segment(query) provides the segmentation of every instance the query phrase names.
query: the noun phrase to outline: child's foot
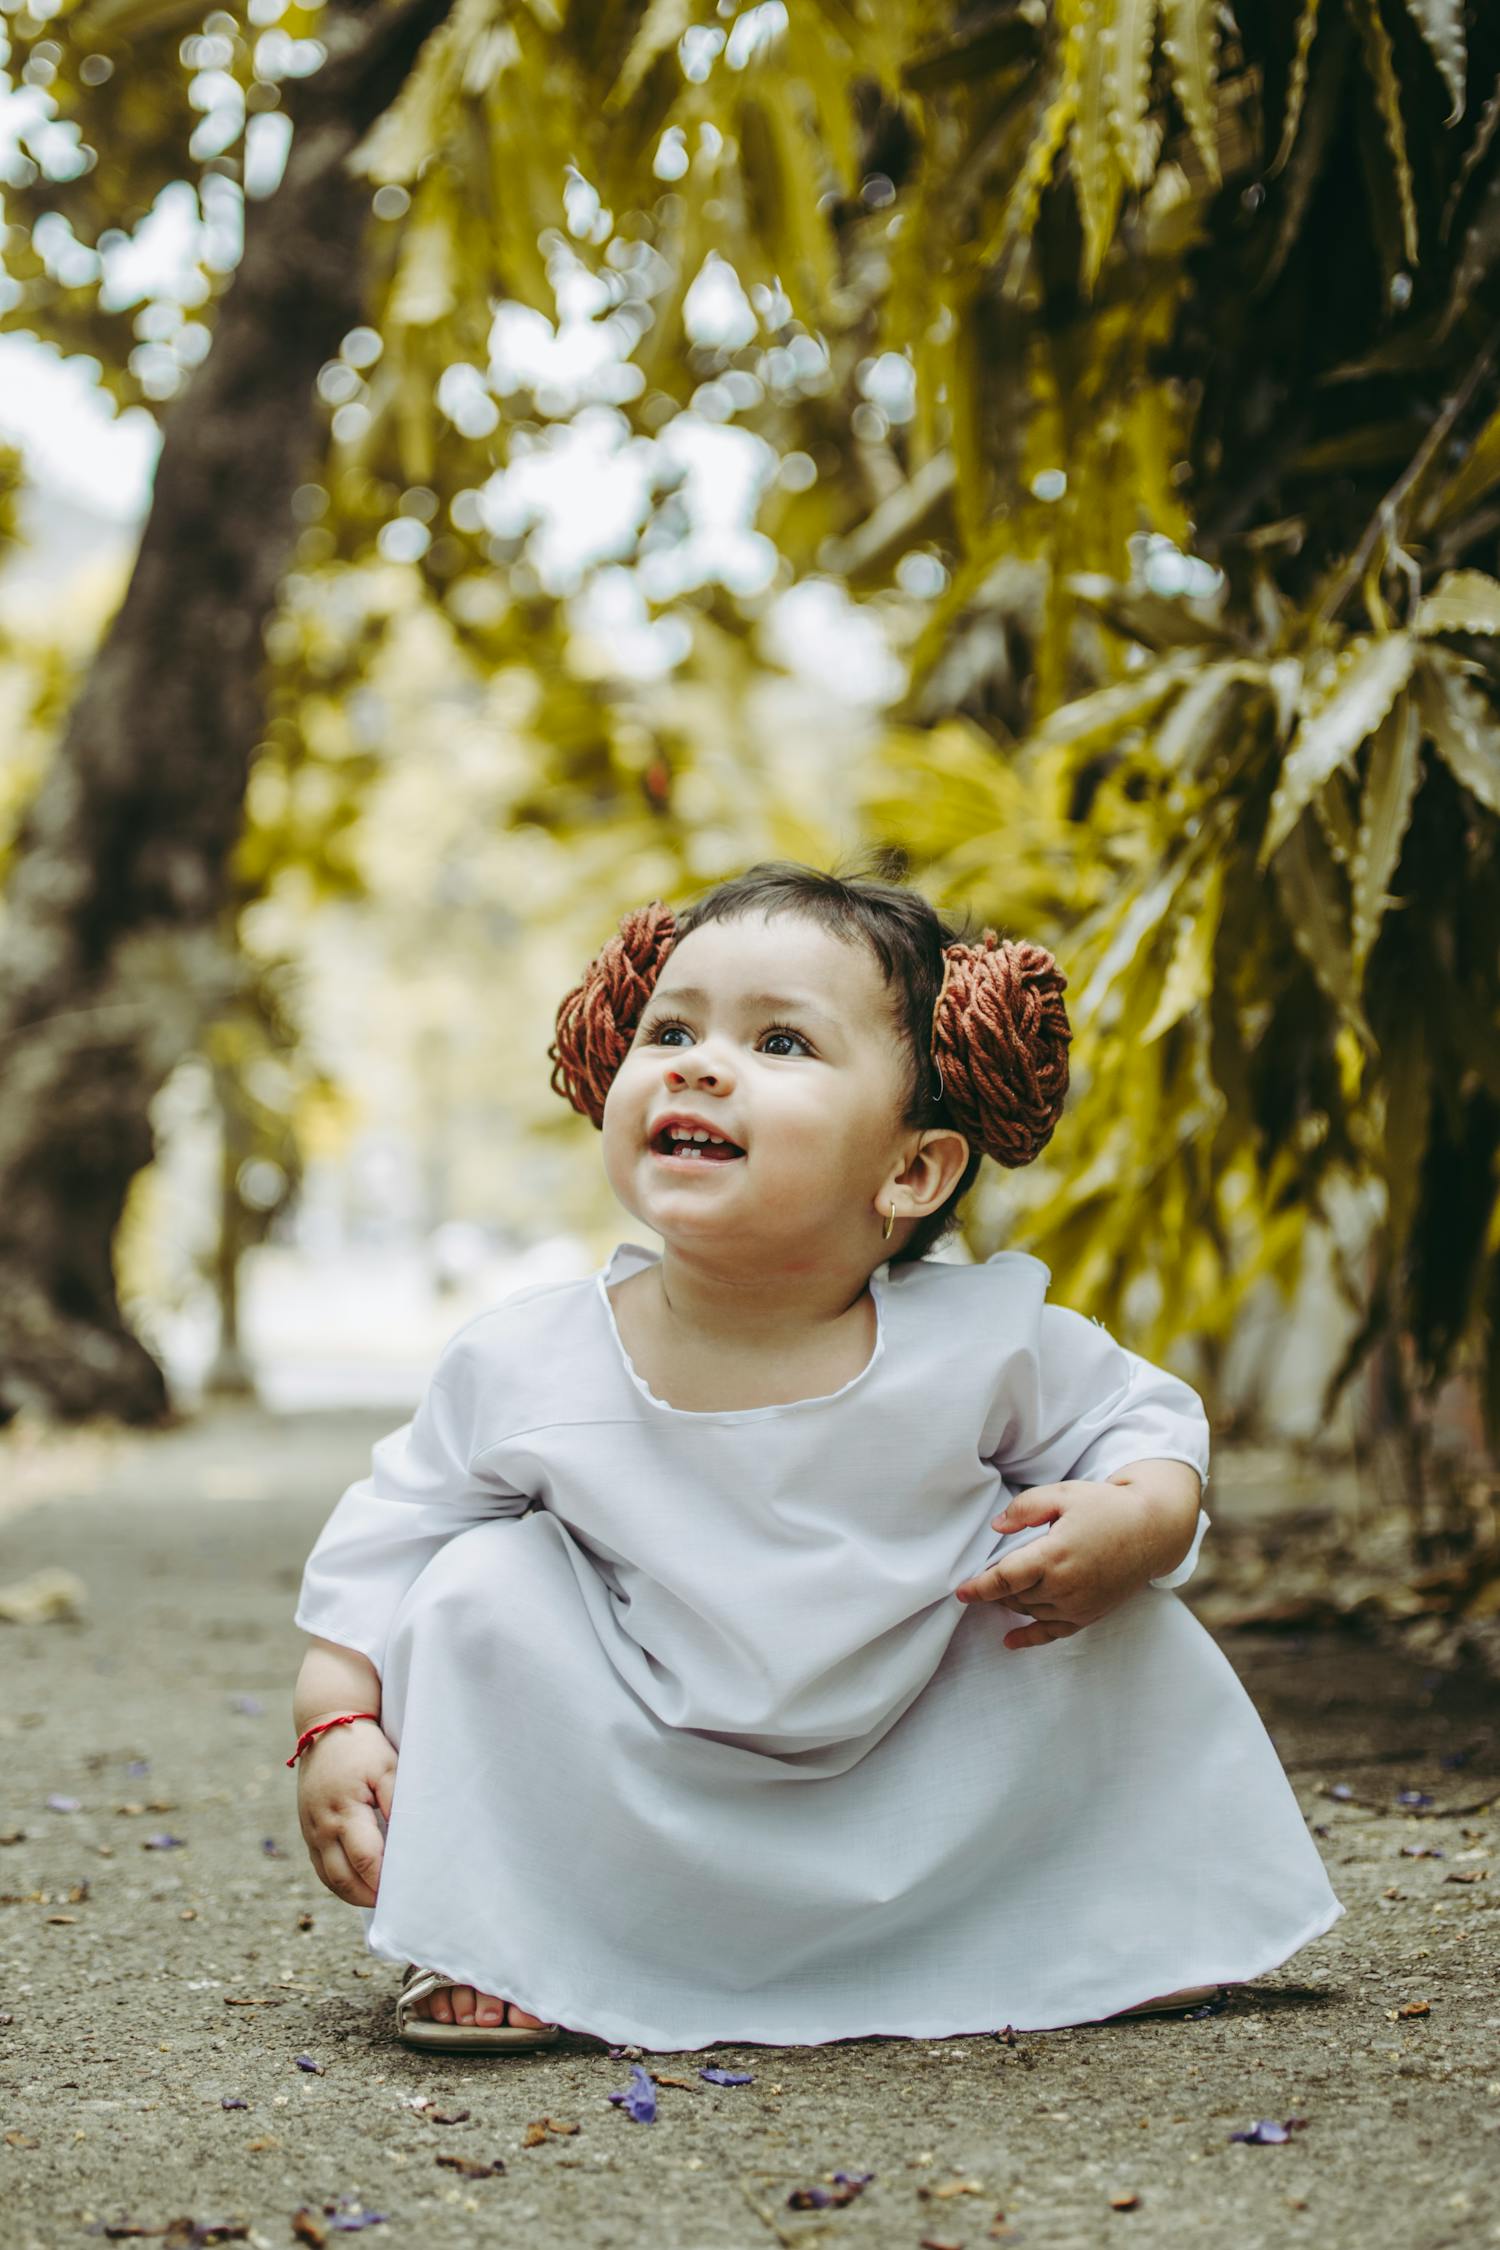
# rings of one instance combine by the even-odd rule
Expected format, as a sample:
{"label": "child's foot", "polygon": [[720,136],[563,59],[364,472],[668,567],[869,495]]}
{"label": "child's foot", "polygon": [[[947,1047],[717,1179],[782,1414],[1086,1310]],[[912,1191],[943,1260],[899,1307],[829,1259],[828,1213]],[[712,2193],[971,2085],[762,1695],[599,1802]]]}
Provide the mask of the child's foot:
{"label": "child's foot", "polygon": [[497,2026],[507,2023],[520,2028],[540,2028],[545,2021],[498,1997],[465,1985],[459,1985],[437,1991],[413,2004],[409,2013],[416,2018],[429,2018],[435,2022]]}

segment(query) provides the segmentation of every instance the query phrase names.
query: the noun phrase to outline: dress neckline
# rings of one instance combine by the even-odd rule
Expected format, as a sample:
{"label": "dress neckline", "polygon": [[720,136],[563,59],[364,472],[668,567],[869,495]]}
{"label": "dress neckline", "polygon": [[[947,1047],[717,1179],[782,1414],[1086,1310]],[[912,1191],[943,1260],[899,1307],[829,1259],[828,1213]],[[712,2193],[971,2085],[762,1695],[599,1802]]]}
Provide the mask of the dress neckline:
{"label": "dress neckline", "polygon": [[657,1397],[637,1371],[622,1341],[610,1293],[610,1285],[634,1272],[662,1262],[661,1253],[630,1242],[619,1244],[602,1270],[594,1277],[609,1328],[624,1372],[644,1400],[661,1413],[696,1422],[749,1421],[802,1412],[836,1403],[866,1381],[885,1354],[887,1325],[884,1291],[889,1275],[889,1260],[883,1262],[870,1276],[869,1286],[876,1310],[876,1341],[866,1365],[835,1391],[813,1397],[739,1409],[681,1409]]}

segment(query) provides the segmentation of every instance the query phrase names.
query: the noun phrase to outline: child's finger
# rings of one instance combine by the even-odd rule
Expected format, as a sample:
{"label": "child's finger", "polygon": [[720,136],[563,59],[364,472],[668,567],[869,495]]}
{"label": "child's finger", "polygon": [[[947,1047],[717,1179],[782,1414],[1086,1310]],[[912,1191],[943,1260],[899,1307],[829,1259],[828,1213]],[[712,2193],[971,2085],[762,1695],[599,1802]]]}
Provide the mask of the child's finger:
{"label": "child's finger", "polygon": [[375,1892],[352,1868],[339,1842],[330,1839],[313,1857],[320,1880],[337,1896],[354,1906],[368,1907],[375,1905]]}
{"label": "child's finger", "polygon": [[381,1815],[388,1824],[391,1816],[391,1807],[397,1763],[393,1759],[387,1766],[373,1777],[373,1787]]}
{"label": "child's finger", "polygon": [[1063,1511],[1054,1486],[1038,1486],[1012,1498],[992,1521],[992,1528],[1005,1531],[1054,1522]]}
{"label": "child's finger", "polygon": [[1009,1649],[1019,1649],[1040,1645],[1069,1636],[1080,1630],[1079,1625],[1059,1619],[1050,1621],[1040,1621],[1005,1634],[1003,1645]]}
{"label": "child's finger", "polygon": [[1038,1570],[1027,1585],[1017,1583],[1028,1568],[1023,1549],[1014,1559],[987,1567],[954,1590],[960,1600],[998,1600],[1032,1609],[1031,1597],[1034,1592],[1045,1603],[1040,1591],[1044,1574]]}
{"label": "child's finger", "polygon": [[346,1819],[338,1841],[344,1855],[357,1878],[370,1889],[372,1896],[377,1888],[383,1855],[383,1845],[372,1810],[361,1806],[351,1811]]}

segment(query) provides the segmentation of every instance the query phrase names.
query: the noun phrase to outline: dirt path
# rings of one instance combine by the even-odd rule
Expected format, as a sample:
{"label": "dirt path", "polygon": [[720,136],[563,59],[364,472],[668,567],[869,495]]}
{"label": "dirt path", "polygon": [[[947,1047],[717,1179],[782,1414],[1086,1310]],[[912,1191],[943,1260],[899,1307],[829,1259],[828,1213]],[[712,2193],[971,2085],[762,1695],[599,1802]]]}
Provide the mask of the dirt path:
{"label": "dirt path", "polygon": [[[655,2123],[635,2123],[605,2097],[630,2083],[631,2062],[580,2036],[547,2053],[474,2062],[409,2055],[390,2036],[395,1970],[364,1955],[357,1922],[311,1875],[295,1824],[287,1707],[302,1640],[289,1621],[302,1559],[330,1505],[398,1415],[318,1415],[272,1424],[245,1412],[112,1452],[89,1470],[99,1489],[72,1493],[64,1476],[0,1527],[0,1584],[60,1564],[88,1590],[83,1621],[0,1626],[6,1685],[0,1712],[0,2238],[5,2250],[40,2250],[194,2222],[158,2240],[285,2245],[367,2231],[380,2244],[435,2250],[518,2234],[541,2250],[757,2250],[774,2243],[1084,2246],[1115,2239],[1239,2250],[1304,2242],[1329,2250],[1376,2241],[1418,2250],[1500,2243],[1500,1881],[1495,1878],[1500,1721],[1496,1688],[1339,1634],[1228,1633],[1222,1643],[1270,1729],[1348,1912],[1327,1936],[1208,2015],[945,2042],[863,2041],[816,2049],[729,2048],[661,2058]],[[843,2192],[835,2174],[874,2174],[845,2204],[797,2205],[797,2191]],[[1284,2144],[1235,2140],[1262,2120],[1296,2120]],[[697,2076],[705,2064],[752,2073],[751,2085],[717,2088]],[[577,2130],[527,2136],[546,2117]]]}

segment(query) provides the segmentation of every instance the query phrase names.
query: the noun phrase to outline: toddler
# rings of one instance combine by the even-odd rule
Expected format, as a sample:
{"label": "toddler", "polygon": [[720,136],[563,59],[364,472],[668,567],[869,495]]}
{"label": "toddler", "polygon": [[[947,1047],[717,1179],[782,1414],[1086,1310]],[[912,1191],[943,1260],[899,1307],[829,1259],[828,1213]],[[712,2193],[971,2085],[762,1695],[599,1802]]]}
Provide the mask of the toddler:
{"label": "toddler", "polygon": [[679,916],[657,902],[627,916],[559,1010],[552,1082],[599,1129],[609,1185],[661,1250],[625,1241],[593,1277],[523,1290],[465,1324],[446,1347],[420,1405],[335,1506],[308,1559],[295,1621],[313,1637],[294,1694],[300,1824],[320,1881],[363,1912],[369,1950],[407,1968],[395,2026],[407,2045],[481,2051],[548,2044],[564,2029],[655,2050],[1046,2029],[1199,2001],[1278,1966],[1343,1914],[1267,1733],[1223,1652],[1172,1590],[1193,1572],[1203,1534],[1209,1428],[1196,1392],[1048,1297],[1049,1269],[1016,1250],[970,1266],[931,1259],[984,1155],[1018,1167],[1047,1145],[1068,1089],[1065,978],[1040,946],[961,937],[913,889],[775,862],[716,887]]}

